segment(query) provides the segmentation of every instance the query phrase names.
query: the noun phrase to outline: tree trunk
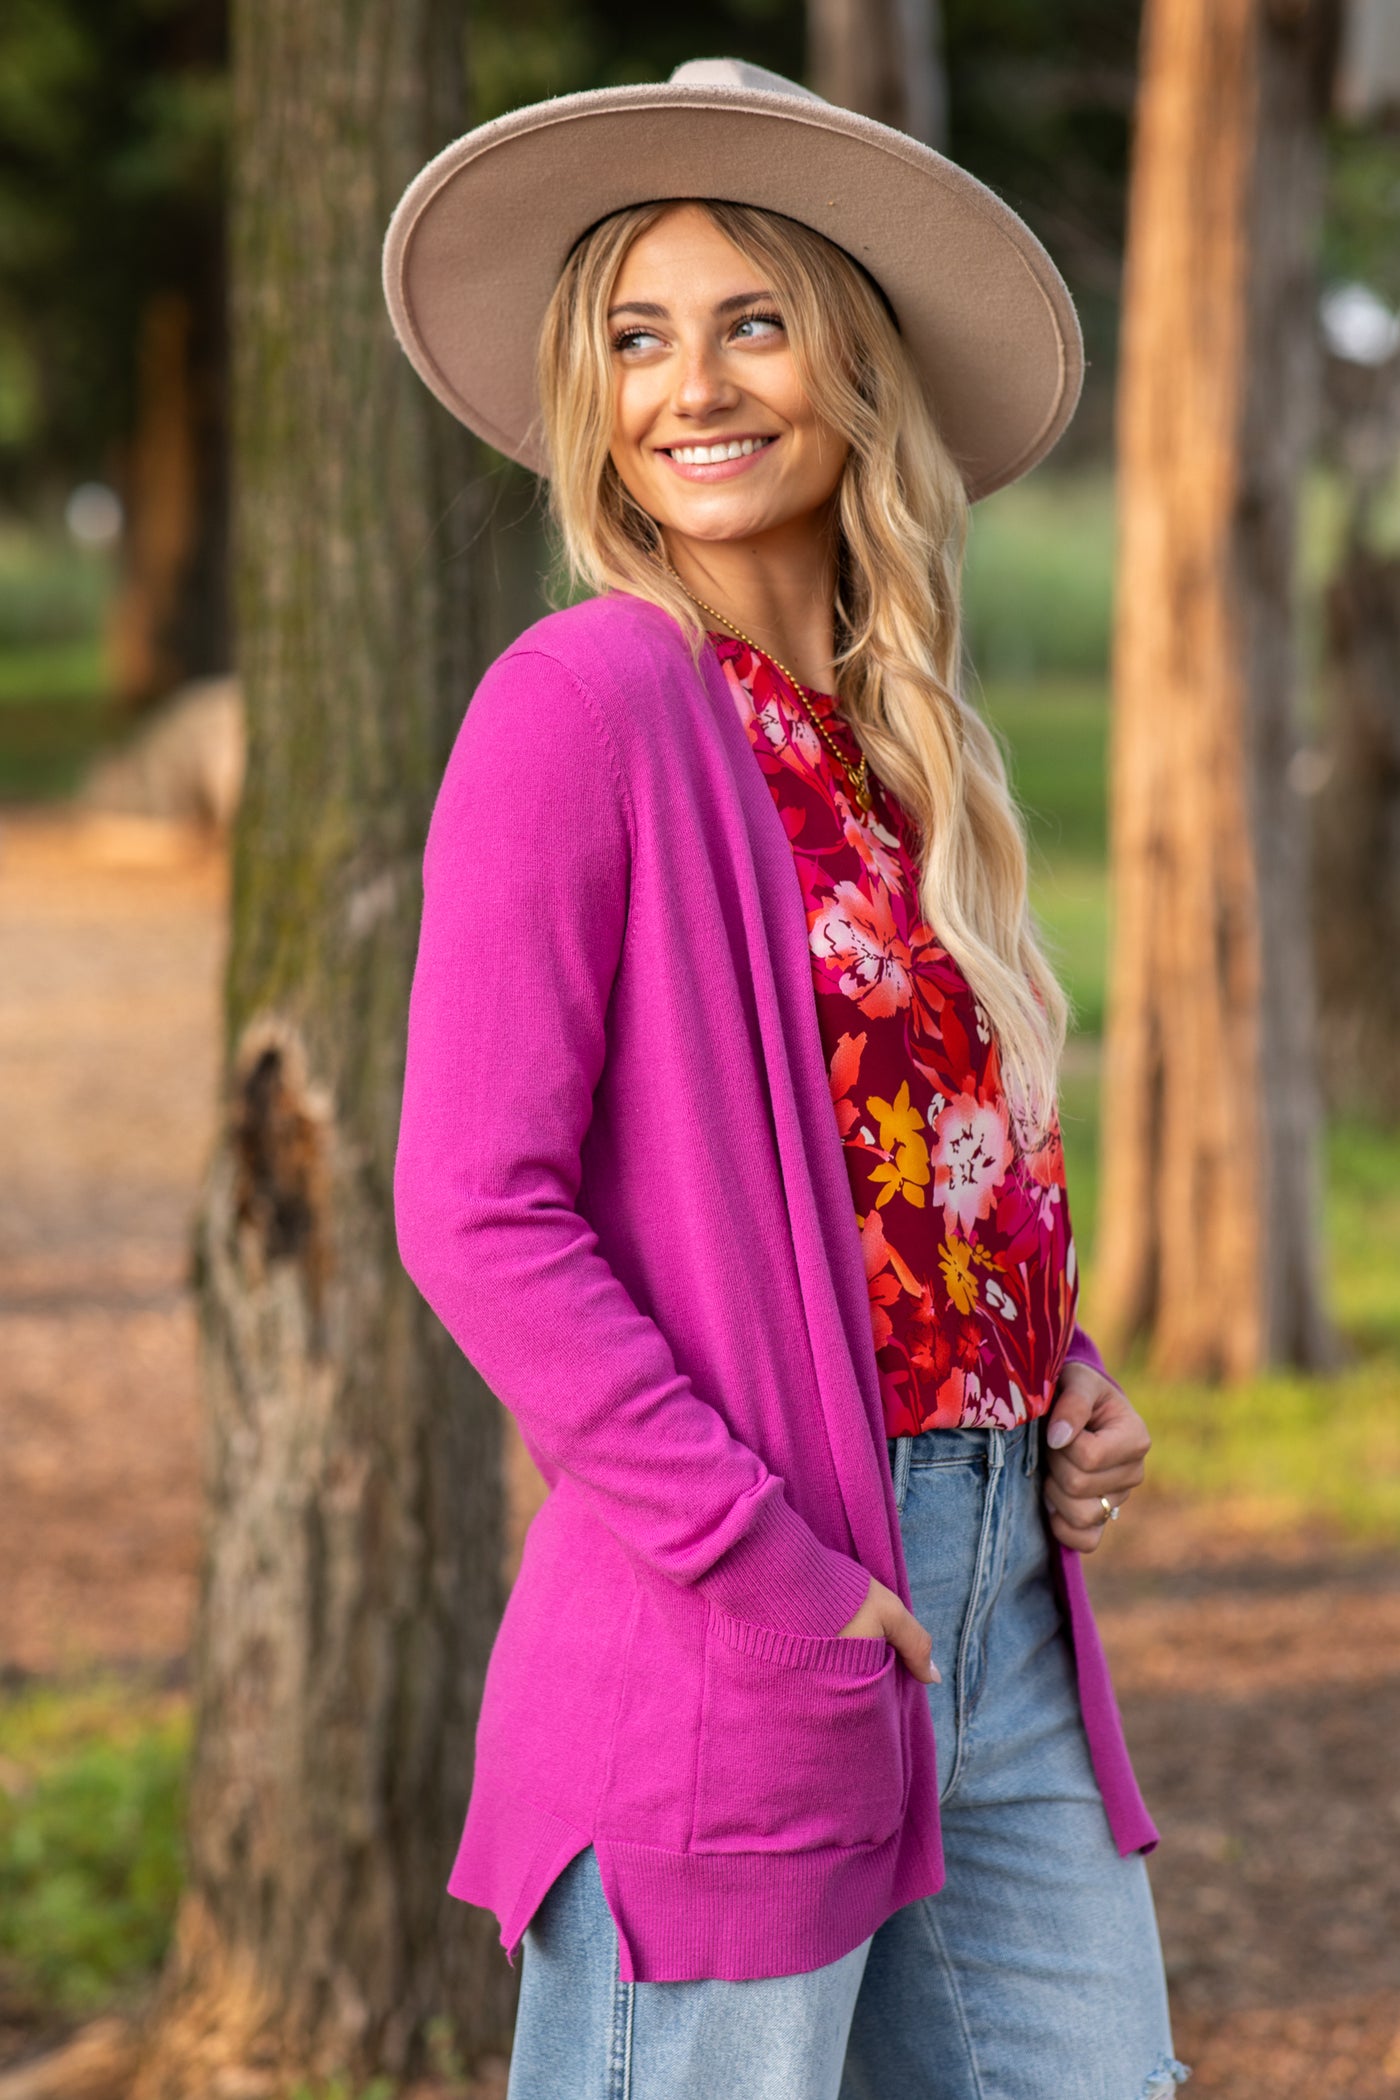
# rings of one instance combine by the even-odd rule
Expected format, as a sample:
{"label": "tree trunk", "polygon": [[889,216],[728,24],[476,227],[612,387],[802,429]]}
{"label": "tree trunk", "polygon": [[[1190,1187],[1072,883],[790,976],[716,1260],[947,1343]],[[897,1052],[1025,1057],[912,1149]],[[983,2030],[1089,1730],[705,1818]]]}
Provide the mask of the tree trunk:
{"label": "tree trunk", "polygon": [[1311,255],[1319,207],[1322,138],[1338,23],[1337,0],[1148,0],[1130,206],[1119,418],[1119,546],[1112,781],[1114,925],[1103,1112],[1103,1193],[1094,1317],[1112,1350],[1146,1333],[1155,1369],[1170,1375],[1243,1377],[1268,1363],[1321,1364],[1332,1354],[1319,1285],[1314,1053],[1303,813],[1292,778],[1297,670],[1292,611],[1296,493],[1317,394]]}
{"label": "tree trunk", "polygon": [[199,281],[187,290],[162,292],[151,299],[143,317],[139,354],[135,428],[124,451],[121,491],[126,515],[120,579],[106,631],[111,680],[122,711],[134,716],[188,681],[228,673],[231,647],[228,612],[228,447],[222,274],[215,257],[203,258]]}
{"label": "tree trunk", "polygon": [[942,151],[946,144],[947,114],[939,0],[807,0],[809,72],[814,90],[832,102],[892,126]]}
{"label": "tree trunk", "polygon": [[[230,669],[227,260],[220,187],[203,171],[156,205],[161,218],[145,265],[153,272],[139,326],[131,429],[117,453],[116,477],[125,512],[119,583],[108,626],[109,675],[120,707],[133,716],[191,680],[227,675]],[[141,39],[147,65],[146,97],[177,107],[191,79],[223,77],[228,61],[228,0],[182,0],[147,24]]]}
{"label": "tree trunk", "polygon": [[1326,667],[1330,768],[1317,805],[1318,878],[1314,894],[1325,1074],[1330,1098],[1343,1109],[1400,1121],[1400,717],[1400,558],[1370,550],[1358,533],[1352,538],[1326,598]]}
{"label": "tree trunk", "polygon": [[379,288],[379,249],[391,208],[412,171],[460,125],[461,0],[240,0],[235,10],[233,267],[236,601],[249,730],[248,772],[235,837],[232,941],[227,990],[227,1111],[207,1175],[195,1240],[206,1404],[207,1534],[197,1639],[187,1887],[138,2082],[139,2097],[271,2092],[290,2076],[413,2072],[443,2018],[466,2056],[506,2042],[513,1984],[489,1919],[444,1894],[470,1783],[473,1725],[502,1597],[501,1411],[421,1300],[397,1261],[391,1189],[425,823],[478,664],[482,611],[465,556],[482,527],[481,481],[466,436],[433,402],[393,343]]}

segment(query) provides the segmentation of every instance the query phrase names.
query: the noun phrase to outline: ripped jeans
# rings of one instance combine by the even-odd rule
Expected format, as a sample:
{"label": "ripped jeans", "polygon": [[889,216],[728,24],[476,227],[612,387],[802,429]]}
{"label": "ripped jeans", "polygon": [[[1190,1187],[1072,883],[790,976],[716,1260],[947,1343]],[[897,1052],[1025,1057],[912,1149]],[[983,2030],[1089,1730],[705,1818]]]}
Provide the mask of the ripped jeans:
{"label": "ripped jeans", "polygon": [[1054,1591],[1040,1496],[1040,1428],[934,1431],[890,1446],[915,1615],[930,1629],[943,1682],[929,1691],[938,1746],[946,1883],[938,1894],[903,1908],[849,1955],[813,1973],[745,1982],[627,1983],[619,1979],[616,1937],[590,1847],[554,1883],[525,1936],[521,1999],[507,2100],[903,2100],[1167,2100],[1187,2072],[1173,2054],[1160,1946],[1143,1858],[1117,1854],[1091,1768],[1067,1644]]}

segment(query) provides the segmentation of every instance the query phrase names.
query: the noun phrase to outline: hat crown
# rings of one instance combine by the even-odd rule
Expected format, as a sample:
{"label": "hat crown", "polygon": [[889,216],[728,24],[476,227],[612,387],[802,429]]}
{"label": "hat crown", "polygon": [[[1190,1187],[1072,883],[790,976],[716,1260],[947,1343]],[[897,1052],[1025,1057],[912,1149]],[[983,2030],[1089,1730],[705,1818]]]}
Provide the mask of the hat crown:
{"label": "hat crown", "polygon": [[675,68],[670,76],[670,84],[689,86],[712,86],[778,93],[817,102],[824,99],[804,86],[761,66],[739,59],[723,57],[686,61]]}

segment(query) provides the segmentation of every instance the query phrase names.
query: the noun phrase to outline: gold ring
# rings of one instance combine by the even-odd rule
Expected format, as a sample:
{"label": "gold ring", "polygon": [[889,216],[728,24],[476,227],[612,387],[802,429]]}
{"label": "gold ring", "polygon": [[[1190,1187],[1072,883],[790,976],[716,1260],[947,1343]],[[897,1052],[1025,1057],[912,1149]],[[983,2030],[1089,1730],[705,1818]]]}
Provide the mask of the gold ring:
{"label": "gold ring", "polygon": [[1104,1512],[1106,1521],[1118,1521],[1121,1505],[1112,1504],[1106,1496],[1099,1497],[1100,1505]]}

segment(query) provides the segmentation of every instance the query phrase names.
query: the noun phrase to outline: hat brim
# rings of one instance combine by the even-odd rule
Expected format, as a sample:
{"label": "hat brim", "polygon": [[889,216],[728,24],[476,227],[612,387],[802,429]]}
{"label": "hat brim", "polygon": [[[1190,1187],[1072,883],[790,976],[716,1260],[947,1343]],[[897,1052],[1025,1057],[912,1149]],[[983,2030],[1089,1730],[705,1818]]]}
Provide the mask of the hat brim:
{"label": "hat brim", "polygon": [[548,472],[534,379],[536,346],[546,308],[569,250],[582,231],[619,208],[659,199],[711,198],[768,208],[811,226],[860,261],[887,295],[971,500],[984,496],[1024,474],[1051,449],[1073,414],[1084,378],[1082,336],[1069,292],[1046,250],[1016,213],[958,165],[892,129],[815,98],[734,87],[663,84],[589,91],[515,111],[456,140],[423,169],[401,198],[386,234],[383,263],[385,293],[396,334],[420,376],[450,411],[494,447],[538,472]]}

